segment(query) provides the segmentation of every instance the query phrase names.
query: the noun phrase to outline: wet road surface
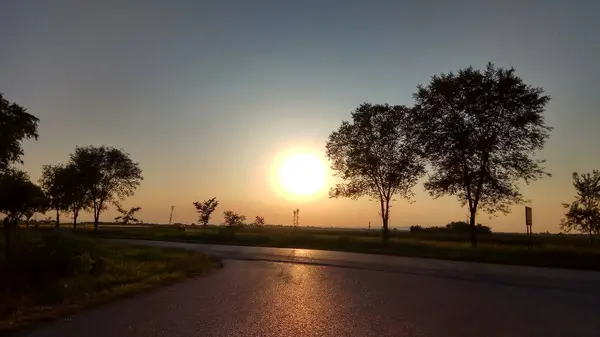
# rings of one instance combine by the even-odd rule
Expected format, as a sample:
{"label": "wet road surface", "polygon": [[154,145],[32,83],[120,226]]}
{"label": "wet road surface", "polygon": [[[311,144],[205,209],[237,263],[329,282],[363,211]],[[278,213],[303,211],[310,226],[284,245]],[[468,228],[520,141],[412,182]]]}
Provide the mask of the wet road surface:
{"label": "wet road surface", "polygon": [[176,246],[200,250],[223,259],[225,268],[212,274],[77,314],[65,320],[20,334],[24,336],[129,336],[451,336],[600,336],[600,273],[595,272],[509,266],[308,250],[190,244],[129,240],[127,243]]}

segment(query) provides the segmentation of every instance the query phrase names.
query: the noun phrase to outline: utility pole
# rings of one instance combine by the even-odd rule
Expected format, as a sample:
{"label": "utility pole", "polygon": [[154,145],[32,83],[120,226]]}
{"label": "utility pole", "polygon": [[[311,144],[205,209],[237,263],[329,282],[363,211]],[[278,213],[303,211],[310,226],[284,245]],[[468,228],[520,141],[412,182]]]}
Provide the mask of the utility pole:
{"label": "utility pole", "polygon": [[172,223],[172,217],[175,206],[171,206],[171,210],[169,218],[169,225],[173,224]]}

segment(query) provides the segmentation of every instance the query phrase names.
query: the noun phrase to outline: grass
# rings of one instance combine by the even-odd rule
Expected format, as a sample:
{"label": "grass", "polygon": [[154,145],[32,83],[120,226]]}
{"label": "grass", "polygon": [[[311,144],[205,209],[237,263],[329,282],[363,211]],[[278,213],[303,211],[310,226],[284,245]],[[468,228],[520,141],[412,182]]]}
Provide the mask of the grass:
{"label": "grass", "polygon": [[[81,261],[93,260],[92,264],[78,264],[74,272],[67,275],[51,275],[42,267],[31,263],[32,259],[21,256],[11,257],[11,259],[22,259],[20,268],[7,268],[7,261],[0,261],[4,265],[0,273],[0,331],[13,330],[43,321],[54,320],[79,310],[109,302],[119,298],[130,296],[163,285],[170,284],[183,279],[199,275],[216,268],[220,265],[203,254],[187,250],[140,246],[130,246],[110,244],[96,240],[77,238],[75,246],[82,248]],[[42,240],[37,234],[28,234],[28,247]],[[44,261],[45,256],[36,256],[38,262]],[[45,282],[33,282],[37,279]]]}
{"label": "grass", "polygon": [[468,235],[453,233],[423,233],[393,232],[390,240],[386,243],[382,242],[377,231],[368,231],[327,230],[304,228],[295,229],[287,227],[246,228],[233,232],[223,227],[213,227],[182,230],[164,227],[141,227],[135,228],[101,227],[97,232],[85,228],[77,231],[80,235],[96,237],[125,238],[205,243],[271,247],[316,249],[392,255],[519,265],[554,267],[600,270],[600,247],[591,246],[585,237],[561,235],[535,235],[530,249],[528,237],[523,234],[491,234],[479,236],[479,248],[473,249],[468,241]]}

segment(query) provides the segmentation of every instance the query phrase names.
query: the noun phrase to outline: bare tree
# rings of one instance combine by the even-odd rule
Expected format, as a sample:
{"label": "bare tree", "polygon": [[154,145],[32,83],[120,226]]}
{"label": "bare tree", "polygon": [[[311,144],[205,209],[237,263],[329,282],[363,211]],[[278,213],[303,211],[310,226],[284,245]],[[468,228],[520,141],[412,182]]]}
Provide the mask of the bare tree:
{"label": "bare tree", "polygon": [[366,196],[379,201],[380,207],[380,215],[383,223],[382,230],[384,240],[388,239],[390,208],[394,196],[400,196],[409,199],[414,195],[411,190],[418,180],[424,173],[424,166],[417,153],[406,140],[406,134],[402,126],[408,112],[407,108],[403,106],[375,105],[363,103],[352,114],[352,122],[344,121],[340,127],[330,135],[326,147],[327,155],[332,164],[333,171],[343,182],[334,186],[330,192],[330,197],[335,198],[342,197],[356,199]]}
{"label": "bare tree", "polygon": [[196,209],[199,216],[199,221],[205,228],[208,223],[212,214],[215,210],[219,204],[219,201],[214,196],[213,198],[201,202],[197,201],[192,203]]}
{"label": "bare tree", "polygon": [[576,172],[573,173],[573,184],[577,193],[576,198],[571,204],[563,204],[567,211],[560,224],[561,230],[568,232],[573,230],[588,234],[592,245],[594,242],[594,235],[600,233],[600,171],[594,170],[590,173],[579,174]]}
{"label": "bare tree", "polygon": [[115,221],[120,223],[123,225],[128,225],[132,223],[134,224],[143,222],[135,217],[135,213],[136,213],[141,210],[141,207],[137,206],[129,209],[123,209],[121,205],[117,203],[115,203],[116,208],[117,206],[117,211],[122,215],[115,217]]}
{"label": "bare tree", "polygon": [[535,152],[543,148],[551,128],[545,125],[543,113],[550,97],[543,94],[543,89],[527,85],[516,75],[514,69],[495,68],[490,62],[484,71],[476,70],[471,67],[452,73],[433,76],[428,86],[420,86],[414,96],[416,104],[405,126],[411,140],[418,147],[432,169],[425,187],[433,197],[456,195],[462,205],[469,205],[472,246],[477,246],[476,227],[476,214],[482,209],[489,214],[508,213],[511,205],[524,202],[517,183],[521,180],[528,183],[548,174],[544,171],[543,160],[534,159]]}

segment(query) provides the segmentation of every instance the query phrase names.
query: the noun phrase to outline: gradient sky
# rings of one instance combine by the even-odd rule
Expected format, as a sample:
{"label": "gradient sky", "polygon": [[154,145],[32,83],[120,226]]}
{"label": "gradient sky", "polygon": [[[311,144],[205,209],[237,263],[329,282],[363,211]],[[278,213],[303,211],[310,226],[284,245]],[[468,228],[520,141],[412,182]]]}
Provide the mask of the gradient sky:
{"label": "gradient sky", "polygon": [[[263,215],[269,223],[292,223],[292,208],[300,207],[300,224],[353,227],[380,223],[374,201],[328,200],[325,193],[306,201],[286,199],[273,191],[269,176],[274,158],[287,149],[300,147],[323,155],[326,138],[362,102],[413,105],[411,96],[418,84],[426,84],[432,75],[470,66],[481,68],[490,60],[500,66],[514,66],[526,83],[543,87],[552,98],[546,114],[548,124],[556,128],[541,155],[553,177],[538,181],[523,190],[534,210],[534,231],[556,231],[563,211],[560,203],[572,200],[571,172],[600,168],[598,152],[600,116],[600,46],[598,42],[600,1],[280,1],[150,1],[31,1],[1,1],[0,22],[0,90],[8,99],[24,106],[41,120],[39,142],[26,141],[25,168],[36,182],[42,165],[66,161],[76,145],[109,145],[125,149],[142,167],[145,179],[135,196],[124,201],[124,206],[142,205],[141,218],[147,222],[167,222],[171,205],[175,205],[174,222],[196,222],[192,201],[218,196],[221,203],[213,223],[222,222],[221,212],[229,208],[250,216]],[[466,212],[453,197],[432,200],[418,184],[416,203],[396,202],[392,211],[391,226],[438,225],[466,218]],[[511,215],[492,218],[483,215],[478,219],[498,231],[524,231],[524,209],[518,205]],[[102,214],[104,221],[114,218],[113,209]]]}

